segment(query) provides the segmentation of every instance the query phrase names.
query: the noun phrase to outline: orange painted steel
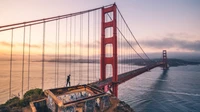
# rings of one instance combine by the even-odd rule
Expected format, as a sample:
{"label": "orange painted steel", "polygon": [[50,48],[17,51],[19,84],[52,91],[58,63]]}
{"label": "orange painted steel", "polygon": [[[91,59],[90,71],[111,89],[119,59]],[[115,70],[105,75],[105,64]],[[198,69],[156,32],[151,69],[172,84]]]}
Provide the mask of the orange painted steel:
{"label": "orange painted steel", "polygon": [[[112,80],[113,85],[112,83],[113,94],[117,97],[118,95],[118,87],[117,83],[118,79],[117,66],[117,24],[116,20],[117,20],[116,6],[114,3],[113,6],[109,7],[103,7],[102,10],[102,15],[101,38],[101,66],[100,64],[101,70],[101,78],[100,76],[101,81],[105,80],[106,78],[106,66],[107,64],[111,64],[112,66],[113,75]],[[108,44],[112,44],[113,48],[113,56],[111,57],[106,57],[106,45]],[[105,33],[106,28],[108,28],[111,27],[113,28],[113,36],[111,37],[105,37]],[[111,11],[113,15],[113,19],[109,22],[106,22],[105,19],[105,14],[110,13]]]}
{"label": "orange painted steel", "polygon": [[167,69],[168,68],[167,63],[167,51],[165,50],[163,50],[163,61],[164,65],[163,63],[163,69]]}

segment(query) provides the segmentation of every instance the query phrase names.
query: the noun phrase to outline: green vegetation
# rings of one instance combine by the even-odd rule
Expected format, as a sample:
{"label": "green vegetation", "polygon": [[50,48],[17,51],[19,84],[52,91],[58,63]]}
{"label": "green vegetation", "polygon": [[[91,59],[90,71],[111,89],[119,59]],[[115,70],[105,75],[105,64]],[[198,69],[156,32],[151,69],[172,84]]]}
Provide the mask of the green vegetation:
{"label": "green vegetation", "polygon": [[0,105],[0,111],[7,112],[11,111],[10,110],[14,111],[12,110],[18,111],[22,111],[22,108],[28,106],[29,106],[29,102],[36,100],[38,100],[44,98],[44,94],[42,90],[43,89],[35,88],[37,89],[33,89],[28,91],[24,94],[23,99],[17,98],[19,97],[15,97],[11,99],[10,99],[4,104]]}

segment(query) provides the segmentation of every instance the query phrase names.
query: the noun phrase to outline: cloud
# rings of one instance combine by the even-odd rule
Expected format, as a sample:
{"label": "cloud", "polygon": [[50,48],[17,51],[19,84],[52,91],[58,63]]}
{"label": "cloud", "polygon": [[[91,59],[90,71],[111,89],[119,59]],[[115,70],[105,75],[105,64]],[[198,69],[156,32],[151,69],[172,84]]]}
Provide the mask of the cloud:
{"label": "cloud", "polygon": [[[12,43],[3,41],[1,42],[0,43],[1,46],[10,47],[12,45],[10,44]],[[23,47],[23,43],[15,43],[17,44],[13,43],[13,47]],[[40,45],[32,44],[30,46],[32,48],[41,48],[41,46]],[[25,43],[25,47],[27,48],[28,46],[29,48],[29,44]]]}
{"label": "cloud", "polygon": [[[169,36],[169,34],[165,36],[161,39],[153,40],[140,41],[141,45],[152,48],[157,49],[166,48],[164,49],[169,48],[176,48],[185,50],[194,51],[198,51],[199,53],[200,49],[200,40],[192,41],[187,39],[191,38],[193,37],[188,36],[186,40],[186,36],[185,38],[186,35],[181,34],[179,35],[175,34],[177,35],[170,34]],[[185,36],[184,37],[184,38],[181,37]]]}
{"label": "cloud", "polygon": [[[33,48],[41,48],[41,45],[31,44],[30,47]],[[18,46],[23,47],[23,43],[18,43],[14,46]],[[29,47],[29,44],[26,43],[25,46],[26,48]]]}
{"label": "cloud", "polygon": [[[75,41],[75,43],[73,42],[71,42],[71,46],[73,49],[74,45],[76,47],[88,48],[88,43],[79,42]],[[98,48],[96,47],[100,46],[100,41],[93,41],[89,43],[89,48]],[[69,48],[70,47],[70,43],[68,42],[67,44],[63,43],[60,43],[60,46],[64,48],[67,47]],[[52,47],[56,46],[54,44],[56,43],[53,43],[52,46]]]}
{"label": "cloud", "polygon": [[2,41],[4,42],[0,42],[0,45],[3,46],[10,47],[12,45],[10,43],[6,42]]}

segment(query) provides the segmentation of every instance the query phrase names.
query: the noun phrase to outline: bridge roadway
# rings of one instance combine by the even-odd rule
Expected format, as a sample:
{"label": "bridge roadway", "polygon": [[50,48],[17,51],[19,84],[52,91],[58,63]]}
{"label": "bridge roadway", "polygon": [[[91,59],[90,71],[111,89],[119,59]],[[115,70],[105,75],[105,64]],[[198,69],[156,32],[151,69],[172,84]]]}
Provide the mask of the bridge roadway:
{"label": "bridge roadway", "polygon": [[[115,82],[119,84],[120,84],[133,78],[134,77],[135,77],[143,73],[152,69],[156,67],[164,65],[163,64],[163,62],[159,62],[151,65],[148,65],[144,67],[131,71],[124,73],[123,73],[119,75],[118,76],[118,82]],[[112,83],[112,77],[110,77],[102,81],[98,81],[91,84],[94,84],[99,87],[104,87],[106,85],[112,85],[113,81]]]}

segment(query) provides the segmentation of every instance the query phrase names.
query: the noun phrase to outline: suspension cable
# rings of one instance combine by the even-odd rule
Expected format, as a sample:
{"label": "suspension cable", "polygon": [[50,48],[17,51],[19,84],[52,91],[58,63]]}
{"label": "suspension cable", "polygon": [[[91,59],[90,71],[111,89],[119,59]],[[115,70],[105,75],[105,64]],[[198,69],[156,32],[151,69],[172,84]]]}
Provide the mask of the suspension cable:
{"label": "suspension cable", "polygon": [[[26,32],[25,28],[27,27],[24,27],[24,31],[23,40],[23,51],[22,64],[22,96],[23,94],[23,90],[24,86],[23,88],[24,84],[24,61],[25,47],[25,36]],[[25,25],[25,24],[24,23],[24,25]]]}
{"label": "suspension cable", "polygon": [[89,85],[89,40],[90,34],[89,36],[90,32],[89,33],[90,25],[89,27],[90,23],[89,25],[90,17],[89,18],[90,15],[88,11],[88,60],[87,58],[88,63],[88,67],[87,72],[88,72],[88,76],[87,79],[88,77],[87,82]]}
{"label": "suspension cable", "polygon": [[71,37],[72,33],[71,35],[72,27],[72,19],[70,17],[70,33],[69,31],[70,35],[70,75],[71,73]]}
{"label": "suspension cable", "polygon": [[121,13],[119,9],[117,8],[119,7],[116,7],[119,13],[125,24],[132,36],[142,51],[149,60],[151,60],[144,51],[142,47],[141,47],[139,43],[133,34],[128,25]]}
{"label": "suspension cable", "polygon": [[42,89],[44,89],[44,68],[45,54],[45,21],[43,24],[43,45],[42,58]]}
{"label": "suspension cable", "polygon": [[57,88],[59,85],[59,72],[60,58],[60,54],[59,50],[60,52],[59,48],[60,44],[59,46],[60,34],[60,19],[58,19],[58,42],[57,40],[58,44],[57,43],[58,47],[58,55],[57,53],[58,57],[58,61],[57,74],[58,74],[57,77]]}
{"label": "suspension cable", "polygon": [[29,87],[30,85],[30,59],[31,45],[31,27],[30,25],[29,34],[29,49],[28,62],[28,90],[31,88]]}
{"label": "suspension cable", "polygon": [[95,78],[95,65],[94,61],[95,55],[95,43],[94,45],[96,37],[95,36],[95,10],[93,13],[93,22],[94,26],[93,29],[94,27],[93,32],[93,42],[94,40],[93,47],[93,63],[92,61],[93,69],[93,79],[92,80],[96,79]]}
{"label": "suspension cable", "polygon": [[56,29],[55,42],[55,87],[57,87],[57,31],[58,23],[56,19]]}
{"label": "suspension cable", "polygon": [[74,71],[74,86],[75,84],[75,77],[76,79],[75,70],[75,45],[76,33],[76,16],[74,16],[74,62],[73,60],[74,64],[74,68],[73,66],[74,70],[73,73]]}
{"label": "suspension cable", "polygon": [[12,79],[12,62],[13,48],[13,28],[11,31],[11,46],[10,59],[10,77],[9,90],[9,98],[11,98],[11,93]]}
{"label": "suspension cable", "polygon": [[[67,33],[68,35],[67,30],[67,17],[66,20],[66,35],[65,39],[66,37],[65,44],[65,81],[67,77],[66,74],[66,70],[67,58]],[[67,85],[67,82],[66,83]]]}
{"label": "suspension cable", "polygon": [[[147,60],[143,59],[141,55],[137,52],[126,38],[123,33],[122,33],[118,27],[117,28],[117,29],[126,41],[132,49],[136,52],[139,57],[145,61]],[[107,14],[111,20],[112,20],[111,16],[107,13]]]}
{"label": "suspension cable", "polygon": [[[97,34],[98,32],[97,38],[99,36],[100,38],[100,23],[101,25],[100,19],[100,15],[101,11],[99,9],[98,11],[98,18],[97,16],[98,20],[98,25],[97,30],[98,31]],[[98,50],[97,55],[98,53],[97,58],[100,59],[100,52],[102,51]],[[97,42],[98,46],[98,49],[100,49],[100,45],[98,40]],[[99,79],[100,73],[97,72],[98,74],[97,73],[98,77],[98,81]],[[99,63],[99,60],[97,60],[97,63]]]}
{"label": "suspension cable", "polygon": [[[60,19],[62,19],[75,16],[78,15],[88,13],[96,10],[101,9],[104,7],[108,7],[114,4],[110,4],[105,6],[92,9],[78,12],[68,14],[57,16],[46,18],[36,20],[23,22],[18,23],[14,24],[7,25],[1,26],[0,27],[0,32],[14,29],[21,28],[25,26],[25,27],[27,26],[41,24],[44,22],[48,23],[47,22],[55,21],[59,18]],[[27,25],[24,25],[25,24]]]}
{"label": "suspension cable", "polygon": [[[82,44],[81,46],[82,38],[82,13],[80,16],[80,49],[79,53],[80,57],[79,60],[82,61],[82,51],[81,53],[82,49]],[[82,80],[81,73],[81,69],[82,71],[81,67],[81,63],[79,63],[79,83],[82,83],[82,81],[81,78]]]}
{"label": "suspension cable", "polygon": [[96,67],[96,63],[97,65],[96,58],[96,54],[97,56],[96,51],[96,40],[97,36],[96,35],[96,12],[95,10],[94,19],[94,39],[95,37],[94,44],[94,56],[95,54],[94,59],[94,64],[93,62],[94,68],[94,79],[96,80],[97,79],[96,74],[96,70],[97,72]]}

